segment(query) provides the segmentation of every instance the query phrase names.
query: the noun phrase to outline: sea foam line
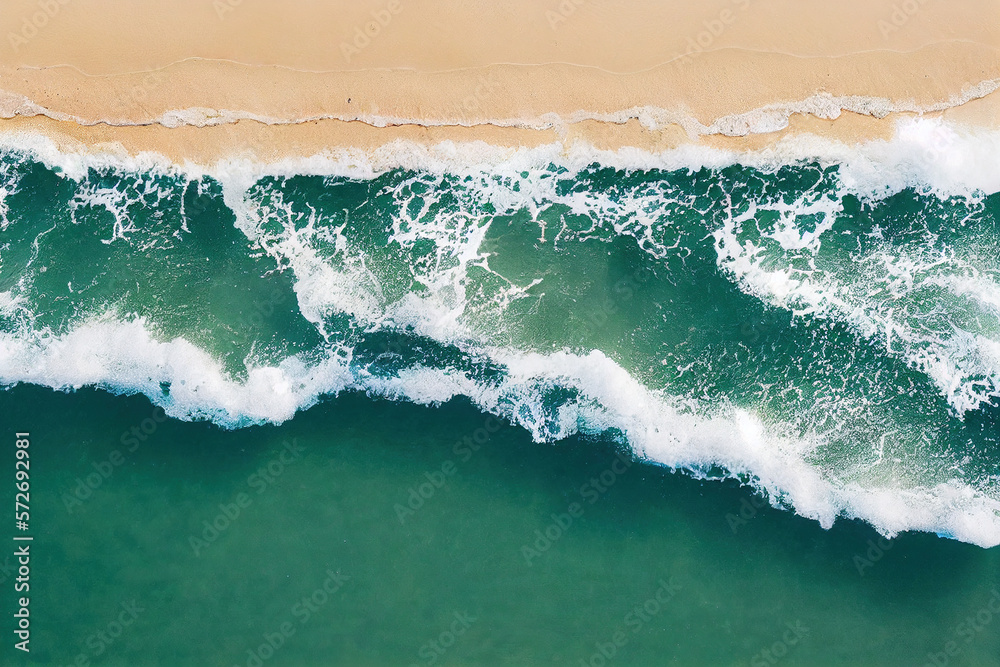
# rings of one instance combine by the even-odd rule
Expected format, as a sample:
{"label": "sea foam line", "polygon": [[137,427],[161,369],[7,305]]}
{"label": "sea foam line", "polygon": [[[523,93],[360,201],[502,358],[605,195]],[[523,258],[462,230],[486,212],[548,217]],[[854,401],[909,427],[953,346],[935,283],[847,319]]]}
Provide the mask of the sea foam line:
{"label": "sea foam line", "polygon": [[1000,152],[1000,130],[968,128],[939,118],[917,117],[896,119],[893,139],[877,139],[853,145],[807,133],[786,136],[769,147],[754,151],[727,150],[691,143],[657,153],[629,146],[613,150],[599,149],[581,140],[561,141],[530,148],[501,147],[480,141],[462,142],[445,141],[431,146],[399,139],[370,150],[343,148],[323,151],[311,156],[264,161],[252,156],[227,158],[207,164],[187,160],[179,164],[156,152],[144,152],[134,155],[102,148],[61,148],[51,139],[37,132],[0,132],[0,150],[25,154],[76,180],[82,180],[91,169],[113,169],[138,173],[152,171],[182,174],[192,179],[207,177],[248,185],[266,176],[321,175],[368,179],[394,169],[461,174],[489,171],[511,172],[557,165],[573,173],[595,163],[621,170],[681,170],[720,169],[737,164],[765,171],[807,162],[839,166],[843,187],[862,196],[884,196],[909,188],[928,188],[944,196],[1000,192],[1000,165],[994,157]]}
{"label": "sea foam line", "polygon": [[[957,480],[925,488],[867,488],[855,483],[841,484],[831,481],[806,459],[816,444],[790,434],[790,428],[749,411],[721,404],[705,412],[664,392],[646,388],[600,351],[580,355],[564,351],[545,355],[493,349],[488,353],[508,370],[500,384],[482,384],[451,368],[410,367],[391,377],[374,376],[351,365],[349,351],[332,351],[324,360],[310,365],[293,356],[275,366],[249,367],[246,381],[234,381],[209,354],[182,338],[158,341],[142,320],[118,321],[107,318],[84,324],[61,336],[0,334],[0,386],[26,382],[63,390],[95,385],[122,394],[142,393],[176,419],[209,419],[229,429],[264,422],[282,423],[326,395],[349,391],[433,406],[463,395],[484,411],[503,417],[527,429],[536,441],[554,441],[580,432],[597,434],[616,428],[640,457],[652,463],[695,472],[720,467],[746,480],[777,504],[783,504],[829,529],[840,515],[866,520],[888,537],[909,529],[934,532],[985,547],[1000,545],[1000,502]],[[554,407],[543,404],[547,386],[576,389],[576,399]]]}
{"label": "sea foam line", "polygon": [[[143,323],[106,320],[87,323],[62,336],[12,337],[7,333],[0,346],[0,384],[30,382],[62,389],[96,384],[123,393],[143,393],[181,418],[207,418],[227,426],[286,420],[326,395],[352,390],[421,403],[438,403],[460,395],[470,397],[480,408],[510,418],[544,441],[581,431],[619,430],[640,455],[666,466],[696,470],[720,465],[735,475],[747,475],[759,489],[828,527],[837,516],[853,516],[869,521],[887,535],[907,529],[933,531],[987,547],[1000,543],[1000,507],[996,500],[959,481],[914,488],[869,488],[829,481],[805,459],[816,444],[784,433],[782,425],[750,412],[719,406],[705,414],[691,413],[666,394],[647,389],[599,352],[583,357],[566,353],[535,357],[514,351],[491,350],[492,357],[506,366],[510,376],[499,389],[479,385],[462,373],[441,369],[410,369],[393,378],[373,377],[351,367],[349,350],[333,352],[321,364],[307,364],[294,356],[275,366],[248,368],[247,382],[232,381],[208,354],[182,339],[158,342]],[[59,166],[67,177],[83,179],[90,168],[172,171],[189,176],[208,175],[221,181],[226,201],[244,224],[248,222],[246,192],[260,177],[308,173],[369,178],[391,168],[410,168],[440,173],[510,171],[556,163],[579,170],[596,161],[623,169],[719,167],[739,163],[766,169],[819,156],[840,166],[841,180],[873,197],[914,183],[967,193],[975,190],[969,179],[995,184],[997,169],[985,177],[958,167],[988,157],[992,145],[938,121],[919,119],[901,122],[895,140],[852,147],[806,136],[754,154],[739,154],[690,146],[658,155],[632,150],[609,152],[578,144],[515,150],[498,149],[482,144],[442,144],[432,147],[401,143],[370,153],[353,152],[268,164],[250,161],[225,161],[206,169],[188,164],[180,168],[153,153],[125,160],[114,154],[62,153],[45,137],[21,137],[11,143],[50,165]],[[577,388],[582,398],[550,414],[537,400],[547,385]],[[927,160],[927,152],[941,131],[951,140],[947,161]],[[123,351],[133,357],[100,356],[102,350]],[[906,167],[895,171],[885,168],[894,164]]]}
{"label": "sea foam line", "polygon": [[683,110],[648,106],[637,106],[613,112],[597,112],[581,109],[565,115],[552,112],[520,117],[470,119],[465,112],[436,118],[417,118],[380,113],[328,113],[292,116],[278,116],[242,110],[195,107],[169,110],[157,115],[133,119],[117,119],[106,117],[86,117],[47,108],[18,93],[0,90],[0,118],[41,115],[55,120],[87,125],[103,124],[122,127],[157,124],[169,128],[185,126],[205,127],[229,124],[248,120],[269,125],[289,125],[325,120],[360,122],[379,128],[404,125],[431,127],[463,126],[470,127],[486,125],[536,130],[555,130],[564,132],[568,126],[586,121],[621,124],[636,120],[649,130],[661,130],[671,125],[679,125],[691,138],[708,135],[743,136],[777,131],[786,128],[792,115],[803,114],[831,120],[839,117],[845,111],[882,118],[894,113],[924,114],[949,109],[989,95],[1000,88],[1000,77],[965,86],[962,91],[946,99],[927,104],[919,104],[912,100],[897,100],[876,96],[848,95],[837,96],[823,92],[803,99],[770,104],[745,112],[721,116],[706,124]]}

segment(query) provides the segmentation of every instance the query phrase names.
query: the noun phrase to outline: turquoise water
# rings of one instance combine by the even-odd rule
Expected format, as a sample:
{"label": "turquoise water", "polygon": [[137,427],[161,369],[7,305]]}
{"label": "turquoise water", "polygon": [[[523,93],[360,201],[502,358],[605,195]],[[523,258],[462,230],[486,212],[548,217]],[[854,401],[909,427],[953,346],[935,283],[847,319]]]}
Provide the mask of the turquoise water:
{"label": "turquoise water", "polygon": [[878,188],[860,185],[848,165],[825,161],[639,169],[538,159],[474,167],[433,164],[373,171],[349,162],[291,173],[232,166],[206,175],[95,160],[82,169],[9,148],[0,166],[0,428],[32,433],[33,623],[31,660],[5,645],[4,656],[29,664],[190,664],[926,664],[1000,664],[999,596],[1000,474],[995,420],[1000,378],[999,194],[942,192],[916,182]]}

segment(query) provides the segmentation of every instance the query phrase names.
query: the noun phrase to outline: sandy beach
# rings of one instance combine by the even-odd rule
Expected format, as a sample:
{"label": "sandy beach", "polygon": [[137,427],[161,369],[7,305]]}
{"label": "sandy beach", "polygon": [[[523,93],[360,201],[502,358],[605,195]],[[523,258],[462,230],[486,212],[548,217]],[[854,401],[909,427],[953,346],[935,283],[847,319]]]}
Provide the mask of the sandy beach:
{"label": "sandy beach", "polygon": [[17,0],[8,4],[0,23],[6,42],[0,56],[0,132],[41,132],[63,145],[115,147],[133,153],[152,149],[175,160],[212,161],[226,156],[251,154],[262,159],[309,155],[336,147],[372,148],[399,139],[425,143],[473,140],[514,147],[581,139],[601,148],[632,146],[657,151],[690,142],[740,149],[761,148],[793,133],[813,133],[849,142],[892,136],[895,117],[917,114],[940,115],[970,127],[998,127],[1000,115],[1000,2],[978,0],[957,6],[931,0],[903,2],[853,0],[828,7],[776,0],[716,0],[700,3],[575,0],[494,4],[450,1],[416,7],[404,0],[322,3],[237,0],[191,3],[148,2],[140,9],[110,1],[90,2]]}
{"label": "sandy beach", "polygon": [[0,554],[0,666],[123,665],[270,667],[501,665],[528,667],[912,665],[1000,666],[1000,0],[0,0],[0,438],[6,449],[7,554]]}

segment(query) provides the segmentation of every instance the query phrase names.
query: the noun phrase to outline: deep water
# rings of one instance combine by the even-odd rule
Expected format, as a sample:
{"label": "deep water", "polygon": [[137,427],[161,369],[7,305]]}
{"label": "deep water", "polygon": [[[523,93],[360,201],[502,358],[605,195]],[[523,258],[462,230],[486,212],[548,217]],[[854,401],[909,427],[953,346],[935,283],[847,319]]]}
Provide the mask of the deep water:
{"label": "deep water", "polygon": [[[68,395],[26,385],[0,394],[4,426],[31,430],[34,473],[32,612],[35,622],[30,663],[17,659],[6,640],[4,664],[71,664],[79,653],[98,665],[243,665],[286,621],[295,629],[267,665],[375,665],[440,664],[582,664],[624,632],[611,664],[768,665],[764,650],[782,652],[781,665],[922,665],[953,640],[962,653],[949,664],[998,665],[1000,616],[974,633],[961,624],[987,607],[1000,570],[999,552],[925,534],[907,534],[887,542],[861,522],[842,521],[827,532],[812,521],[774,509],[737,484],[697,481],[645,463],[628,467],[591,502],[580,489],[614,468],[618,445],[573,437],[553,445],[535,443],[520,427],[496,427],[464,399],[434,409],[349,394],[311,409],[280,427],[263,426],[234,431],[169,419],[129,453],[118,438],[151,417],[154,408],[143,397],[123,398],[88,389]],[[242,493],[252,502],[196,555],[192,542]],[[413,514],[399,513],[411,493],[450,462],[455,469]],[[329,569],[349,578],[307,617],[292,610],[322,586]],[[133,599],[143,612],[107,647],[99,637]],[[428,646],[451,629],[456,613],[476,619],[442,654]],[[560,534],[550,528],[573,502],[584,509]],[[97,485],[93,476],[117,449],[125,460]],[[277,467],[282,444],[295,439],[301,457]],[[247,479],[270,464],[276,475],[265,485]],[[662,580],[674,589],[654,604]],[[557,536],[546,549],[536,531]],[[788,625],[808,632],[798,640]]]}

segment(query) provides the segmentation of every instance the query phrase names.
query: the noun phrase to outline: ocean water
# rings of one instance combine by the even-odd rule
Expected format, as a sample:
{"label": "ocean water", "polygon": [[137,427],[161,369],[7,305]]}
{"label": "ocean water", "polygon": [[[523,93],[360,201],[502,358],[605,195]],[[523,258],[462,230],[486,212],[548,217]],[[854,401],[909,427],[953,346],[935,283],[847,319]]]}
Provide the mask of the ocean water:
{"label": "ocean water", "polygon": [[340,154],[268,165],[238,159],[208,168],[60,152],[41,139],[10,141],[0,151],[0,423],[12,453],[14,432],[32,433],[32,653],[3,648],[5,664],[203,664],[235,665],[626,664],[1000,664],[1000,283],[1000,188],[996,137],[968,136],[936,121],[901,124],[895,140],[855,149],[803,139],[757,155],[686,149],[661,155],[556,147],[504,153],[481,145],[393,146],[375,155]]}

